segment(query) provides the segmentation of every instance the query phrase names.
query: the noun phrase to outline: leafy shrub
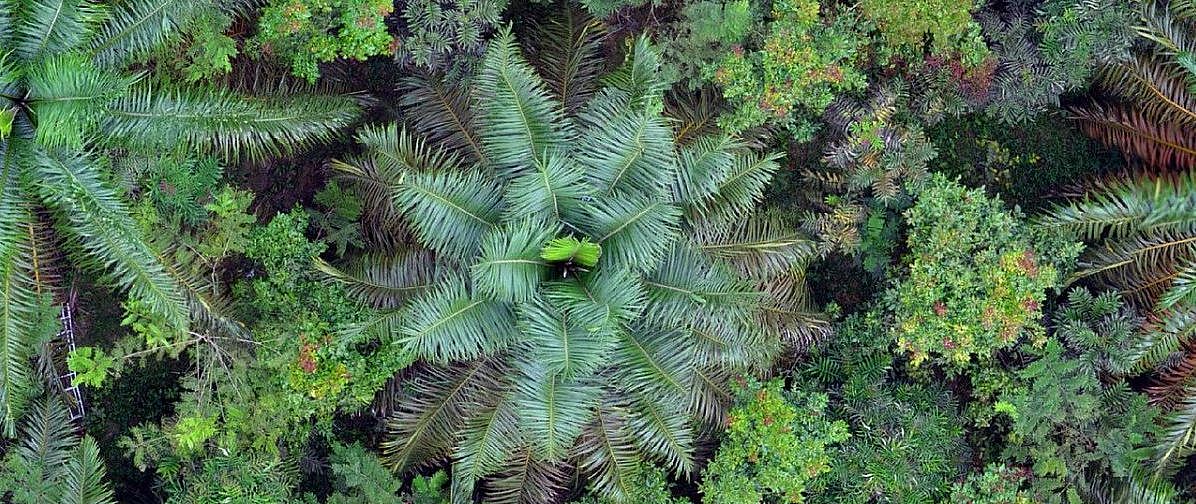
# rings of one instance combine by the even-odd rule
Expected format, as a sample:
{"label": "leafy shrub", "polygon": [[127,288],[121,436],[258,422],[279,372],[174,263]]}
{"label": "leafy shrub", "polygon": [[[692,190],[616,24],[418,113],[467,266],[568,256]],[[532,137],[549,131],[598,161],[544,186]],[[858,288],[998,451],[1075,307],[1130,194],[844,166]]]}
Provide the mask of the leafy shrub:
{"label": "leafy shrub", "polygon": [[[861,89],[865,86],[865,75],[858,69],[862,40],[850,16],[822,17],[818,0],[779,0],[772,5],[771,20],[762,41],[754,49],[747,47],[748,39],[721,38],[720,43],[731,46],[731,51],[703,69],[703,77],[719,86],[731,107],[731,112],[720,120],[721,125],[734,132],[766,124],[776,124],[790,128],[800,140],[811,138],[814,128],[811,119],[821,114],[838,93]],[[742,35],[737,29],[724,31],[719,37]]]}
{"label": "leafy shrub", "polygon": [[649,504],[691,504],[689,499],[674,496],[670,490],[670,486],[665,474],[661,469],[651,466],[646,466],[638,469],[633,477],[629,478],[628,483],[629,489],[625,499],[618,499],[606,493],[593,489],[590,494],[574,502],[574,504],[619,504],[626,503]]}
{"label": "leafy shrub", "polygon": [[481,56],[487,40],[495,31],[508,4],[508,0],[410,0],[403,3],[401,14],[403,26],[396,41],[395,55],[400,61],[409,62],[424,68],[449,70],[458,75],[469,68],[474,61]]}
{"label": "leafy shrub", "polygon": [[681,10],[681,19],[665,28],[666,33],[662,41],[662,51],[671,80],[688,89],[698,88],[703,84],[702,73],[704,67],[717,61],[737,46],[741,46],[762,24],[760,12],[754,8],[751,0],[702,0],[685,3]]}
{"label": "leafy shrub", "polygon": [[988,198],[980,189],[969,189],[936,174],[904,216],[908,226],[909,274],[894,280],[894,286],[885,293],[885,305],[893,318],[890,332],[900,351],[908,352],[915,367],[930,358],[957,369],[966,365],[975,357],[986,360],[996,350],[1010,346],[1025,336],[1041,344],[1046,335],[1039,321],[1047,290],[1059,286],[1061,274],[1057,265],[1072,261],[1079,253],[1080,245],[1049,237],[1023,223],[1018,213],[1006,211],[999,200]]}
{"label": "leafy shrub", "polygon": [[990,464],[982,473],[969,475],[967,480],[956,484],[953,488],[949,502],[954,503],[981,504],[1036,504],[1040,502],[1026,487],[1030,477],[1026,470],[1018,468],[1012,468],[1004,465]]}
{"label": "leafy shrub", "polygon": [[988,55],[988,51],[980,32],[980,27],[971,17],[977,6],[964,0],[917,0],[901,1],[879,0],[861,0],[858,5],[863,17],[875,27],[879,34],[879,45],[877,51],[883,64],[897,57],[909,61],[920,62],[923,56],[923,48],[928,37],[931,55],[943,57],[959,56],[967,67],[979,66]]}
{"label": "leafy shrub", "polygon": [[340,58],[349,58],[364,61],[367,57],[395,52],[392,46],[394,39],[388,32],[385,19],[394,9],[392,0],[273,0],[262,9],[252,45],[259,54],[277,58],[289,64],[294,75],[314,83],[319,76],[318,64]]}
{"label": "leafy shrub", "polygon": [[830,470],[831,459],[827,447],[848,440],[847,424],[839,420],[831,421],[826,415],[827,399],[825,395],[783,391],[782,382],[775,380],[762,385],[747,387],[741,391],[737,406],[730,411],[727,431],[718,451],[704,471],[701,489],[704,504],[750,504],[775,501],[801,502],[808,488],[813,486],[820,475]]}

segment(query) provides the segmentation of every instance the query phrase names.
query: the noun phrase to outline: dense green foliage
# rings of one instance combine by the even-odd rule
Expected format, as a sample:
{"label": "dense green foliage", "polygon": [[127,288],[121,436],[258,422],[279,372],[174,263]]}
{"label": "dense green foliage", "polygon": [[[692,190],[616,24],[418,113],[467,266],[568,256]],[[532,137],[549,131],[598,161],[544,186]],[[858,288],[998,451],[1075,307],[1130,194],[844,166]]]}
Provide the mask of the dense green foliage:
{"label": "dense green foliage", "polygon": [[1191,0],[562,0],[0,0],[0,503],[782,504],[1185,504],[1196,499],[1196,4]]}

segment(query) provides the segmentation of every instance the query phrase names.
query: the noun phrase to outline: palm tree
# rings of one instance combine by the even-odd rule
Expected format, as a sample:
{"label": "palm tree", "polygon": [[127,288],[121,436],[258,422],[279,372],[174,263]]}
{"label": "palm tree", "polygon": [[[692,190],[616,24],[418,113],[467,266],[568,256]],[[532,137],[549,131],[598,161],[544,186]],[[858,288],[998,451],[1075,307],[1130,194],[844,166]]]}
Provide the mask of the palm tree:
{"label": "palm tree", "polygon": [[1196,163],[1196,97],[1192,84],[1196,78],[1196,66],[1191,57],[1196,48],[1196,4],[1190,0],[1177,0],[1164,5],[1152,0],[1144,3],[1142,21],[1137,31],[1146,43],[1134,51],[1128,60],[1107,65],[1100,73],[1100,90],[1109,95],[1109,99],[1071,109],[1082,129],[1089,135],[1139,158],[1152,167],[1189,167]]}
{"label": "palm tree", "polygon": [[169,89],[132,68],[204,10],[221,5],[207,1],[131,0],[109,6],[82,0],[0,0],[0,302],[0,427],[11,436],[30,387],[28,361],[39,296],[50,290],[39,271],[39,258],[52,246],[38,241],[36,213],[48,206],[75,257],[83,258],[83,265],[104,272],[109,282],[150,307],[174,327],[185,328],[193,311],[205,308],[180,284],[132,224],[126,204],[110,184],[107,153],[117,150],[147,157],[215,155],[226,160],[252,159],[325,140],[356,117],[358,108],[350,99],[313,96],[289,97],[286,101],[267,97],[247,97],[212,88]]}
{"label": "palm tree", "polygon": [[[811,330],[815,317],[804,308],[801,268],[815,252],[812,243],[776,214],[753,211],[777,165],[772,155],[754,155],[730,137],[714,134],[677,146],[674,135],[685,128],[662,117],[664,83],[658,82],[659,56],[644,38],[632,44],[626,61],[587,102],[567,107],[568,89],[585,89],[585,83],[568,86],[549,85],[520,54],[509,31],[494,40],[469,91],[435,82],[423,93],[443,97],[438,117],[418,119],[456,127],[435,146],[395,126],[365,128],[357,135],[365,154],[332,164],[361,191],[378,227],[387,230],[372,253],[338,269],[322,262],[319,267],[380,310],[379,316],[349,332],[375,335],[385,344],[400,345],[419,361],[398,388],[406,391],[387,421],[389,438],[381,445],[388,465],[399,472],[452,459],[454,498],[464,502],[482,480],[487,502],[549,502],[573,467],[604,491],[625,496],[637,467],[646,461],[662,462],[679,476],[693,474],[700,427],[721,422],[732,376],[768,367],[783,338]],[[567,70],[543,73],[560,79],[577,76]],[[557,59],[578,69],[577,58]],[[588,30],[565,30],[584,38]]]}
{"label": "palm tree", "polygon": [[1151,320],[1129,358],[1131,372],[1155,372],[1157,382],[1146,390],[1155,402],[1174,411],[1167,433],[1159,447],[1159,468],[1172,467],[1196,446],[1196,278],[1196,172],[1181,175],[1144,177],[1099,183],[1086,198],[1056,208],[1043,219],[1046,225],[1075,233],[1093,244],[1082,256],[1076,279],[1088,279],[1102,287],[1116,289],[1141,308],[1152,311]]}
{"label": "palm tree", "polygon": [[115,504],[112,489],[105,479],[105,468],[96,442],[89,436],[79,437],[73,433],[68,411],[55,397],[47,396],[36,401],[23,422],[19,439],[6,458],[4,467],[0,469],[0,486],[12,492],[12,503],[19,504],[52,503]]}

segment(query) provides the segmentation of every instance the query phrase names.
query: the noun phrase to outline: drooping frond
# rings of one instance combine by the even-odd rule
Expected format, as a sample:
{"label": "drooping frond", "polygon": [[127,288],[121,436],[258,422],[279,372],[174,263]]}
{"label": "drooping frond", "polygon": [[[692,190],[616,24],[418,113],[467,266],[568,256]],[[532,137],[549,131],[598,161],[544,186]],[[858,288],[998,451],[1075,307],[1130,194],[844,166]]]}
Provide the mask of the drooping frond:
{"label": "drooping frond", "polygon": [[697,317],[710,317],[726,321],[746,322],[758,299],[758,293],[750,284],[731,273],[726,267],[712,261],[690,245],[679,243],[674,245],[653,271],[644,278],[649,300],[645,313],[648,320],[662,324],[693,320]]}
{"label": "drooping frond", "polygon": [[558,153],[548,153],[536,157],[531,164],[532,170],[515,178],[506,186],[504,218],[508,220],[530,216],[547,218],[555,222],[579,214],[583,199],[591,195],[591,190],[584,182],[584,170],[569,157]]}
{"label": "drooping frond", "polygon": [[560,104],[550,97],[544,83],[521,55],[511,32],[507,29],[503,31],[491,42],[475,84],[475,108],[479,113],[478,121],[487,161],[502,178],[511,178],[528,171],[537,157],[549,152],[564,148],[573,135]]}
{"label": "drooping frond", "polygon": [[519,414],[516,409],[511,394],[502,394],[493,405],[487,405],[466,421],[453,454],[454,461],[453,468],[454,485],[458,485],[458,478],[469,480],[463,483],[471,489],[475,482],[501,469],[503,463],[511,453],[519,452],[524,442],[518,426]]}
{"label": "drooping frond", "polygon": [[597,489],[615,498],[621,498],[632,493],[632,485],[640,463],[640,451],[635,442],[635,435],[628,423],[626,416],[626,405],[618,403],[610,398],[604,398],[598,407],[596,413],[585,426],[574,452],[579,471],[588,478]]}
{"label": "drooping frond", "polygon": [[482,240],[480,256],[470,269],[475,293],[501,301],[514,302],[523,302],[535,295],[541,280],[547,272],[549,264],[540,257],[540,251],[548,241],[554,237],[557,231],[554,226],[537,219],[526,218],[491,229]]}
{"label": "drooping frond", "polygon": [[76,53],[48,56],[27,69],[28,92],[32,110],[37,122],[36,137],[38,142],[48,147],[80,148],[102,118],[109,103],[120,94],[129,82],[99,68],[87,58]]}
{"label": "drooping frond", "polygon": [[521,426],[536,458],[541,461],[558,462],[566,457],[585,424],[592,416],[594,404],[600,393],[600,387],[586,381],[565,378],[561,373],[553,373],[545,363],[528,360],[519,363],[521,374],[515,381],[516,392],[515,403],[520,415]]}
{"label": "drooping frond", "polygon": [[484,495],[484,502],[496,504],[534,504],[559,501],[564,490],[566,475],[559,465],[537,460],[529,448],[512,452],[504,464],[506,468],[487,483]]}
{"label": "drooping frond", "polygon": [[1155,458],[1157,467],[1160,472],[1166,471],[1179,463],[1196,448],[1196,389],[1189,387],[1185,392],[1186,399],[1168,416],[1166,426],[1158,444]]}
{"label": "drooping frond", "polygon": [[[610,194],[618,192],[651,198],[661,194],[674,175],[676,164],[672,141],[672,132],[658,115],[627,110],[626,100],[604,94],[580,115],[579,122],[585,125],[575,157],[584,168],[588,178],[597,190]],[[608,97],[611,103],[604,103]]]}
{"label": "drooping frond", "polygon": [[187,26],[207,10],[215,8],[217,3],[207,0],[125,0],[113,6],[91,42],[91,51],[97,63],[110,68],[120,68],[148,55],[165,42],[176,36]]}
{"label": "drooping frond", "polygon": [[440,254],[465,259],[473,256],[478,249],[483,236],[499,222],[501,214],[501,190],[493,181],[477,171],[462,172],[408,173],[400,182],[396,191],[395,203],[407,220],[421,243]]}
{"label": "drooping frond", "polygon": [[430,253],[426,251],[415,249],[393,256],[369,254],[356,258],[341,267],[336,267],[319,258],[314,259],[316,269],[344,286],[348,294],[376,309],[394,309],[413,297],[426,291],[433,286],[436,276],[436,265]]}
{"label": "drooping frond", "polygon": [[452,362],[478,358],[490,354],[508,345],[515,336],[515,318],[510,306],[502,302],[470,296],[462,279],[448,278],[404,308],[399,342],[417,357],[439,365],[446,365]]}
{"label": "drooping frond", "polygon": [[1196,131],[1191,127],[1184,127],[1162,121],[1139,110],[1118,104],[1093,104],[1085,107],[1072,108],[1073,117],[1079,120],[1081,129],[1087,134],[1107,144],[1115,146],[1124,152],[1138,157],[1151,166],[1168,167],[1186,167],[1196,165]]}
{"label": "drooping frond", "polygon": [[32,220],[19,180],[19,158],[11,142],[0,141],[0,431],[6,438],[14,435],[16,419],[21,416],[31,390],[29,359],[32,354],[33,339],[32,328],[38,315],[32,270],[33,265],[29,261],[32,255],[29,243]]}
{"label": "drooping frond", "polygon": [[661,202],[641,202],[631,198],[610,197],[597,200],[584,207],[584,215],[579,216],[577,225],[602,247],[599,269],[611,265],[621,265],[642,271],[650,269],[666,251],[678,232],[679,209],[669,204]]}
{"label": "drooping frond", "polygon": [[444,77],[439,75],[423,75],[417,74],[403,80],[399,88],[403,95],[400,102],[404,109],[406,117],[413,127],[428,139],[452,148],[470,162],[480,162],[486,159],[473,113],[469,106],[470,100],[467,89],[463,86],[446,82]]}
{"label": "drooping frond", "polygon": [[800,267],[813,259],[818,253],[817,244],[798,229],[779,211],[765,211],[749,217],[747,221],[734,226],[704,226],[696,228],[695,233],[698,249],[710,257],[726,262],[740,274],[748,278],[761,279],[788,272]]}
{"label": "drooping frond", "polygon": [[636,434],[636,443],[646,453],[664,462],[669,469],[679,477],[688,477],[693,475],[695,468],[695,434],[691,426],[691,418],[687,410],[686,395],[679,394],[664,401],[659,400],[656,395],[650,396],[631,394],[632,399],[628,411],[630,415],[630,425]]}
{"label": "drooping frond", "polygon": [[593,331],[583,325],[581,320],[573,318],[548,302],[541,300],[536,300],[522,306],[520,315],[523,336],[531,343],[531,356],[534,361],[546,367],[548,373],[558,375],[567,379],[588,375],[607,363],[608,353],[614,345],[614,336],[606,331]]}
{"label": "drooping frond", "polygon": [[172,150],[181,147],[187,147],[233,160],[241,158],[257,159],[303,150],[315,144],[329,141],[342,129],[356,119],[360,111],[358,105],[351,99],[344,97],[292,94],[285,97],[245,97],[220,89],[165,89],[147,82],[136,86],[114,103],[103,120],[103,131],[112,140],[140,149]]}
{"label": "drooping frond", "polygon": [[[805,349],[828,334],[830,330],[830,320],[810,302],[806,281],[801,271],[794,271],[770,278],[761,282],[763,294],[759,311],[755,314],[760,326],[767,331],[780,336],[780,341],[792,348],[800,351]],[[760,345],[753,345],[753,349],[767,356],[772,349],[761,343]]]}
{"label": "drooping frond", "polygon": [[582,10],[567,6],[559,16],[554,16],[545,24],[537,27],[535,36],[537,44],[529,58],[537,68],[556,99],[564,104],[567,113],[575,115],[592,96],[597,88],[599,75],[603,68],[601,45],[607,34],[606,28],[602,22],[593,18]]}
{"label": "drooping frond", "polygon": [[410,383],[411,395],[397,402],[399,408],[386,420],[387,439],[380,446],[385,463],[394,471],[400,473],[428,464],[436,463],[450,453],[457,440],[457,434],[475,404],[503,389],[498,379],[504,373],[489,360],[477,360],[466,364],[428,368]]}
{"label": "drooping frond", "polygon": [[188,320],[188,309],[183,296],[136,228],[127,209],[116,193],[102,182],[92,161],[81,155],[50,151],[38,153],[33,161],[39,190],[42,196],[59,214],[77,240],[78,246],[87,253],[98,269],[105,271],[114,284],[129,291],[131,297],[146,303],[176,329],[186,328]]}
{"label": "drooping frond", "polygon": [[102,15],[101,8],[95,3],[78,0],[27,0],[21,2],[17,19],[13,19],[13,29],[9,36],[12,44],[10,48],[22,59],[29,62],[37,61],[44,57],[68,53],[86,43],[92,35],[92,27]]}

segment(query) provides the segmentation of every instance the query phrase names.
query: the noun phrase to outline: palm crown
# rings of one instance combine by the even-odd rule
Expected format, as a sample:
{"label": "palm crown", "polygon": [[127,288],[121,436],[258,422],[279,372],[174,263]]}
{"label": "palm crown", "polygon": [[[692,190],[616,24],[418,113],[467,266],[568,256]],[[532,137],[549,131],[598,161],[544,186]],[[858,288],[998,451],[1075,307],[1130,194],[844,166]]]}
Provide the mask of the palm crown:
{"label": "palm crown", "polygon": [[133,0],[109,6],[76,0],[1,0],[0,5],[0,298],[0,424],[10,436],[29,388],[28,363],[38,294],[50,291],[39,271],[41,255],[51,246],[39,241],[39,207],[50,208],[69,240],[67,245],[90,265],[107,272],[107,279],[156,311],[175,327],[186,327],[192,310],[200,309],[179,286],[131,221],[125,203],[108,182],[106,153],[113,148],[154,161],[169,156],[215,155],[228,159],[259,156],[325,139],[356,116],[358,107],[347,99],[303,96],[296,101],[241,97],[227,91],[162,89],[142,74],[128,70],[214,3]]}
{"label": "palm crown", "polygon": [[[421,360],[409,384],[411,392],[388,421],[391,438],[382,445],[391,467],[400,470],[452,457],[455,495],[471,494],[477,480],[488,478],[488,500],[544,502],[565,477],[561,468],[572,464],[604,489],[621,495],[637,465],[646,460],[661,461],[680,474],[694,469],[695,420],[719,421],[730,376],[766,365],[779,346],[779,333],[808,328],[800,294],[800,266],[813,249],[809,241],[770,214],[749,216],[777,165],[772,156],[753,155],[728,137],[706,137],[678,147],[670,122],[661,116],[662,94],[657,53],[643,38],[634,44],[623,67],[606,78],[606,85],[573,117],[517,50],[511,34],[495,39],[472,86],[472,104],[454,108],[466,127],[438,150],[394,127],[365,129],[358,139],[369,148],[361,158],[333,163],[374,201],[416,239],[397,256],[342,270],[320,266],[379,306],[403,305],[356,329],[375,331]],[[474,153],[479,164],[461,161]]]}

